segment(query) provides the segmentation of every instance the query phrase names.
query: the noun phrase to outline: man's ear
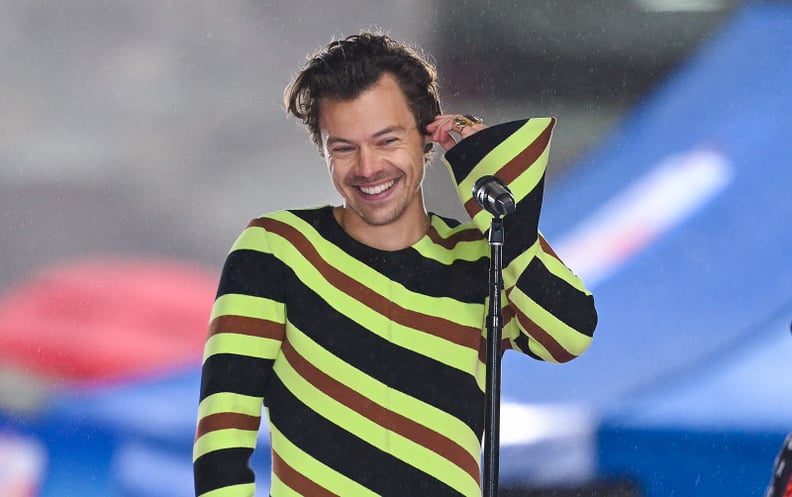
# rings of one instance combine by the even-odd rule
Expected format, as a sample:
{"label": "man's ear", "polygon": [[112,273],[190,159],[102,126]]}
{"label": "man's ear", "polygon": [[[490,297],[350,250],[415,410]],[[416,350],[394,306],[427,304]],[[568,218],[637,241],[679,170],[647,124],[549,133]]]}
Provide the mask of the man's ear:
{"label": "man's ear", "polygon": [[432,136],[430,135],[424,135],[424,140],[425,144],[423,149],[424,153],[428,153],[433,149],[433,145]]}

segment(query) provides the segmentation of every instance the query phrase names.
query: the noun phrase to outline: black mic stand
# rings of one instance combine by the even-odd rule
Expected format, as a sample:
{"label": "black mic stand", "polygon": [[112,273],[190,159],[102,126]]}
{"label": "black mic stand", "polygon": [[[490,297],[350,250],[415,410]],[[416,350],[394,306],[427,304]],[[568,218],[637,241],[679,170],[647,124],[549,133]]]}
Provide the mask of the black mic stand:
{"label": "black mic stand", "polygon": [[490,295],[487,322],[485,409],[483,489],[483,497],[497,497],[498,489],[499,457],[500,395],[501,375],[501,346],[503,322],[503,317],[501,307],[501,292],[503,288],[502,271],[502,248],[504,241],[503,219],[499,216],[493,216],[489,233],[489,242],[491,250],[489,278]]}

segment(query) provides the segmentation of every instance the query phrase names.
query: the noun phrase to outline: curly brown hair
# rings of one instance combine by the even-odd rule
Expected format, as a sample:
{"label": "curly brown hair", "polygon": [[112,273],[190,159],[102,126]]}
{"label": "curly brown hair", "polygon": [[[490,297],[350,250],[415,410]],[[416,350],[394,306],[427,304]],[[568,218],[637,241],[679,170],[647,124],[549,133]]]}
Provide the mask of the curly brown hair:
{"label": "curly brown hair", "polygon": [[355,98],[370,88],[386,73],[393,75],[398,83],[415,118],[416,126],[426,135],[426,126],[442,111],[438,94],[437,74],[435,67],[420,50],[392,39],[383,33],[363,32],[330,43],[323,49],[310,56],[304,67],[287,87],[284,93],[284,103],[288,114],[300,119],[307,128],[312,140],[321,150],[322,146],[319,128],[319,115],[321,98],[346,100]]}

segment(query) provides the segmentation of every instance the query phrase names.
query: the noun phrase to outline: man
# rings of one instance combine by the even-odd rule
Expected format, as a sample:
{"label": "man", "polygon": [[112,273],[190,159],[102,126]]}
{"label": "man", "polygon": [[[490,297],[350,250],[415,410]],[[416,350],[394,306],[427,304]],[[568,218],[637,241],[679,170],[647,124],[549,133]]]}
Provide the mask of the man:
{"label": "man", "polygon": [[[483,175],[496,175],[515,192],[516,212],[504,218],[504,349],[515,349],[541,360],[566,362],[587,349],[597,320],[592,297],[574,274],[561,263],[537,230],[552,119],[533,119],[487,127],[470,116],[441,114],[434,69],[414,50],[383,35],[364,33],[334,42],[313,56],[286,91],[287,111],[302,120],[323,155],[333,183],[343,200],[342,206],[277,212],[251,221],[231,249],[222,274],[205,351],[194,459],[196,495],[219,497],[254,495],[254,474],[249,466],[264,405],[269,427],[272,463],[270,496],[480,496],[479,458],[484,421],[485,333],[489,245],[484,235],[492,217],[472,200],[471,187]],[[462,224],[425,211],[421,184],[433,143],[439,144],[472,222]]]}

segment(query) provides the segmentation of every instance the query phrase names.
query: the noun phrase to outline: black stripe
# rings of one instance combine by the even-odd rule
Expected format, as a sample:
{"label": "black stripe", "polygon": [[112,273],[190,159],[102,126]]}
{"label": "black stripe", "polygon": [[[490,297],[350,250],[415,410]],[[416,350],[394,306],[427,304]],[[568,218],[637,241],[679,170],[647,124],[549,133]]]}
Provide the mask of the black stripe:
{"label": "black stripe", "polygon": [[240,294],[273,299],[282,302],[283,290],[282,269],[284,264],[271,254],[246,249],[242,249],[231,252],[226,259],[219,283],[217,297],[227,294]]}
{"label": "black stripe", "polygon": [[323,463],[383,497],[425,496],[442,497],[458,497],[460,494],[435,478],[401,461],[370,444],[354,436],[315,412],[301,402],[275,376],[268,397],[270,403],[277,404],[278,408],[270,410],[270,423],[280,431],[291,442]]}
{"label": "black stripe", "polygon": [[216,354],[206,359],[203,366],[201,380],[200,401],[213,393],[230,392],[257,397],[263,397],[272,371],[273,360],[231,354]]}
{"label": "black stripe", "polygon": [[430,297],[446,297],[465,303],[482,304],[486,296],[488,280],[488,259],[486,255],[475,261],[456,260],[453,264],[449,265],[423,257],[413,249],[389,255],[372,253],[368,250],[350,250],[350,255],[371,267],[391,280],[402,285],[409,290]]}
{"label": "black stripe", "polygon": [[397,390],[436,407],[465,422],[475,433],[480,434],[483,427],[483,392],[479,389],[474,377],[467,373],[447,366],[427,357],[398,346],[382,338],[347,318],[331,307],[309,288],[296,285],[290,291],[288,308],[290,321],[333,355]]}
{"label": "black stripe", "polygon": [[531,339],[525,334],[521,333],[514,341],[519,348],[519,352],[523,353],[535,359],[540,360],[544,360],[536,354],[531,351],[529,347],[529,343]]}
{"label": "black stripe", "polygon": [[490,151],[503,142],[525,124],[528,120],[518,120],[489,127],[464,139],[445,154],[446,160],[451,164],[456,183],[459,184],[469,175],[472,170]]}
{"label": "black stripe", "polygon": [[552,274],[539,259],[533,259],[517,282],[517,287],[540,306],[574,329],[588,336],[592,336],[597,323],[597,316],[593,301],[593,297],[582,292],[564,280]]}
{"label": "black stripe", "polygon": [[241,448],[230,448],[209,452],[198,458],[193,465],[194,473],[195,494],[200,495],[209,491],[231,485],[250,483],[254,482],[254,474],[249,465],[249,460],[253,449]]}
{"label": "black stripe", "polygon": [[537,240],[539,220],[543,198],[544,186],[544,176],[529,194],[518,202],[514,213],[504,217],[503,225],[505,240],[503,247],[503,257],[504,265],[508,265],[512,260],[520,255]]}
{"label": "black stripe", "polygon": [[440,220],[450,229],[456,228],[457,227],[461,225],[461,222],[455,219],[442,216],[439,215],[434,213],[429,214]]}

